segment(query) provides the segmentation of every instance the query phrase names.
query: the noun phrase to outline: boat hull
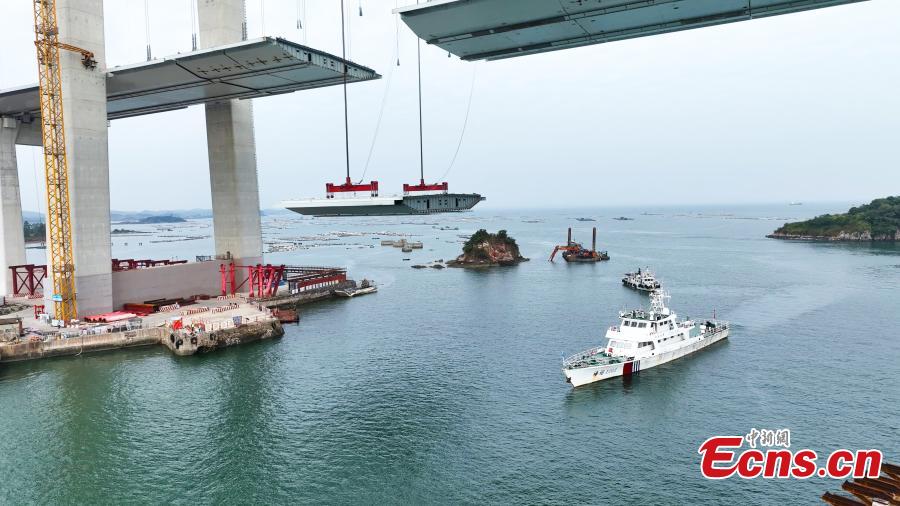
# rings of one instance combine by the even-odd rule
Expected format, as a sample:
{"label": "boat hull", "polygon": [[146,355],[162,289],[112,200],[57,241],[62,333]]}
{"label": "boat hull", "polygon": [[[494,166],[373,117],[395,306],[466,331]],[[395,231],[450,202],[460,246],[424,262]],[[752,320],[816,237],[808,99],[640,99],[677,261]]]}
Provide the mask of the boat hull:
{"label": "boat hull", "polygon": [[334,295],[341,297],[346,297],[348,298],[377,292],[377,287],[370,287],[369,288],[365,288],[345,290],[335,290]]}
{"label": "boat hull", "polygon": [[628,288],[638,291],[645,292],[651,292],[660,288],[658,286],[654,287],[649,287],[628,282],[623,280],[623,285]]}
{"label": "boat hull", "polygon": [[612,378],[623,376],[630,376],[638,372],[678,359],[709,346],[728,337],[730,329],[727,328],[709,335],[692,338],[694,342],[677,349],[661,353],[657,355],[621,363],[578,368],[574,369],[562,369],[567,382],[576,387]]}

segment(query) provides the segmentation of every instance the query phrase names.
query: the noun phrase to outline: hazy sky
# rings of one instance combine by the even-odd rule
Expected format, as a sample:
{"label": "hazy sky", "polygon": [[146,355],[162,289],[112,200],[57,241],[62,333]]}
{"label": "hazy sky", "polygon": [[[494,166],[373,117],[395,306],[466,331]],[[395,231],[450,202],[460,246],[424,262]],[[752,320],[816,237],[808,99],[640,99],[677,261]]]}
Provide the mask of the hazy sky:
{"label": "hazy sky", "polygon": [[[426,178],[437,179],[446,171],[458,143],[473,75],[475,80],[469,125],[455,165],[447,177],[452,190],[483,193],[492,207],[581,206],[837,200],[864,200],[900,192],[900,47],[900,1],[872,0],[845,6],[494,62],[467,63],[423,43]],[[379,180],[386,194],[418,179],[415,37],[401,22],[399,31],[401,67],[394,66],[397,34],[393,0],[362,0],[364,16],[359,18],[357,0],[348,0],[351,60],[376,69],[385,79],[350,86],[351,156],[353,178],[359,178],[367,159],[388,76],[392,72],[383,119],[366,178]],[[109,140],[113,210],[169,209],[210,207],[203,106],[186,110],[112,121]],[[254,100],[261,206],[272,209],[283,199],[324,195],[324,182],[341,180],[344,171],[343,124],[340,86]],[[340,55],[340,11],[337,0],[306,0],[305,34],[296,29],[297,0],[265,0],[264,23],[259,0],[247,0],[249,36],[277,35]],[[30,2],[3,1],[0,40],[0,89],[37,82]],[[144,12],[141,0],[106,0],[106,59],[111,67],[145,60]],[[155,57],[191,50],[190,0],[150,0],[151,41]],[[23,208],[38,209],[36,186],[42,177],[31,161],[41,156],[37,148],[18,148]]]}

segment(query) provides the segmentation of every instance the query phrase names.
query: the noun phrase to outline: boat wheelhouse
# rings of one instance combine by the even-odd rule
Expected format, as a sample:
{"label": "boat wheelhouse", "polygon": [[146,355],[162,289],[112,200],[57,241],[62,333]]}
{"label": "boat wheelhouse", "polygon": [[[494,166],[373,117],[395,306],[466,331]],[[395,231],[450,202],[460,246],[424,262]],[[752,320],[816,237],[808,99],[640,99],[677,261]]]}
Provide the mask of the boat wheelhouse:
{"label": "boat wheelhouse", "polygon": [[661,284],[656,278],[649,268],[639,269],[637,271],[628,273],[625,274],[622,280],[623,285],[636,290],[641,291],[650,292],[661,288]]}

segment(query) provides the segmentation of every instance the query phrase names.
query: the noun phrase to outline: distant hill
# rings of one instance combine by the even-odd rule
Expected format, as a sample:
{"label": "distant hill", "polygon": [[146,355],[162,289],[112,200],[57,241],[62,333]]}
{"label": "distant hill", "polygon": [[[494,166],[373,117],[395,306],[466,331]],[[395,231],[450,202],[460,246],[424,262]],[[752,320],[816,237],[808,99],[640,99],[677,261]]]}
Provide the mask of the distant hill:
{"label": "distant hill", "polygon": [[209,209],[190,209],[186,210],[155,210],[133,211],[111,211],[111,221],[116,222],[138,222],[143,219],[148,218],[162,216],[172,216],[185,219],[199,219],[212,217],[212,211]]}
{"label": "distant hill", "polygon": [[43,213],[32,211],[22,210],[23,221],[33,223],[37,223],[45,221]]}
{"label": "distant hill", "polygon": [[168,215],[161,215],[157,216],[149,216],[133,221],[128,221],[120,222],[120,224],[155,224],[178,223],[186,222],[187,220],[178,216]]}
{"label": "distant hill", "polygon": [[766,237],[781,239],[842,241],[900,241],[900,196],[894,196],[874,200],[869,204],[851,208],[847,213],[822,215],[802,222],[787,223]]}
{"label": "distant hill", "polygon": [[[137,223],[146,218],[162,216],[172,216],[185,219],[205,219],[212,218],[212,209],[188,209],[186,210],[155,210],[133,211],[111,211],[111,222],[120,222]],[[42,212],[23,210],[23,221],[33,223],[44,222],[45,218]],[[293,214],[285,209],[265,209],[260,212],[261,216],[277,215],[284,214]]]}

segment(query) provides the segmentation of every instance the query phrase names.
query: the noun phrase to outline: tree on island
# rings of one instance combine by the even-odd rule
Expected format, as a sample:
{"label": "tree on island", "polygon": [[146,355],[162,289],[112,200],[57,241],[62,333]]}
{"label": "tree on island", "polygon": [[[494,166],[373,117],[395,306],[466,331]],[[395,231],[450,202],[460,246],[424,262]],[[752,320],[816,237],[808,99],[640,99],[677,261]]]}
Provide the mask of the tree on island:
{"label": "tree on island", "polygon": [[27,242],[46,241],[46,228],[44,222],[32,223],[25,221],[23,226],[24,240]]}
{"label": "tree on island", "polygon": [[498,265],[512,265],[528,259],[522,257],[515,239],[509,236],[506,230],[501,230],[494,234],[489,233],[484,229],[479,229],[463,244],[463,254],[454,261],[448,263],[448,266],[472,267]]}

